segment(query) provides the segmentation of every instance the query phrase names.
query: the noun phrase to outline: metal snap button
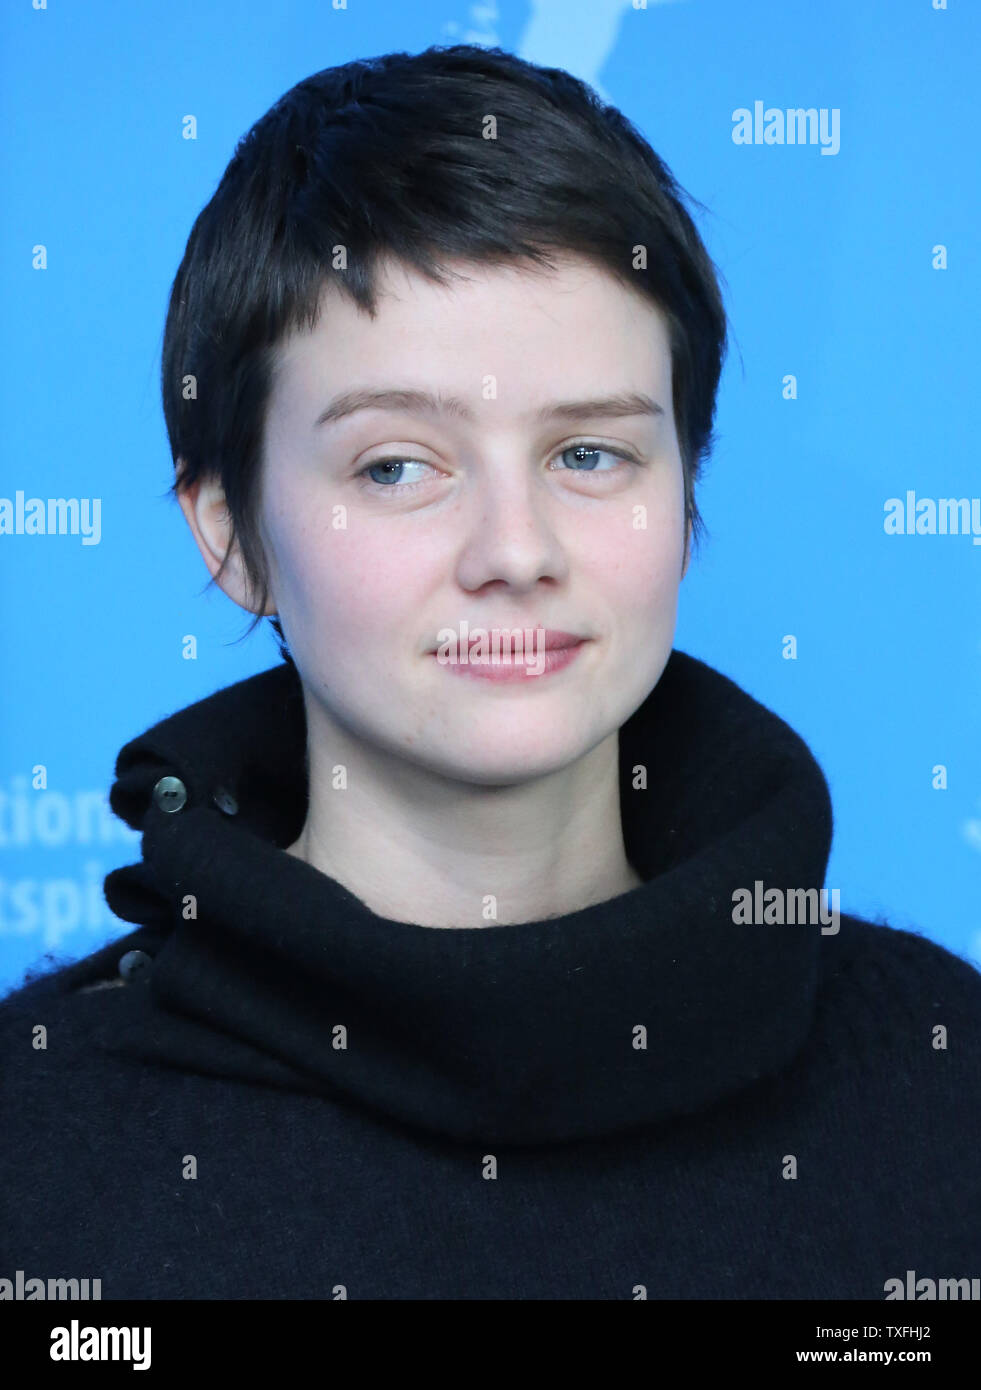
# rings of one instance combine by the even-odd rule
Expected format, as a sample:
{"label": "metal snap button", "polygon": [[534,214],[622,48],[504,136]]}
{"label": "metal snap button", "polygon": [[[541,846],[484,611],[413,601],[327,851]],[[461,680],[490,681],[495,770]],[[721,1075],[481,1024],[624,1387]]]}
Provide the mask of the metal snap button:
{"label": "metal snap button", "polygon": [[187,792],[184,783],[178,778],[174,776],[165,776],[156,783],[153,789],[153,799],[158,808],[169,813],[178,811],[187,803]]}

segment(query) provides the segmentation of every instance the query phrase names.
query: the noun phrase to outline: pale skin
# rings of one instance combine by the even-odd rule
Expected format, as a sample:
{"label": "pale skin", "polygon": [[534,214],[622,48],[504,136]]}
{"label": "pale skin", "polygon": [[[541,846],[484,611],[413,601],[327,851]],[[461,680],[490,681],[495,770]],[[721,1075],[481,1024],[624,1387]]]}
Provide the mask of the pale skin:
{"label": "pale skin", "polygon": [[[688,567],[682,464],[672,409],[670,352],[664,320],[649,300],[583,260],[562,256],[555,269],[453,265],[464,277],[443,288],[400,263],[384,263],[378,316],[374,321],[335,289],[327,289],[319,325],[282,343],[267,418],[259,519],[271,582],[264,614],[278,614],[304,687],[310,774],[308,814],[298,839],[284,851],[343,884],[379,916],[428,927],[509,925],[563,915],[629,891],[643,882],[624,852],[618,788],[618,730],[657,684],[673,646],[680,583]],[[557,673],[502,685],[451,672],[432,656],[440,631],[465,623],[471,629],[562,629],[588,638],[572,664]],[[238,605],[255,612],[218,483],[208,480],[180,495],[182,509],[212,576],[231,545],[232,557],[218,583]],[[395,387],[459,398],[470,414],[376,405],[318,426],[319,414],[347,391]],[[537,413],[554,402],[585,402],[627,393],[652,397],[663,413],[582,411],[545,420]],[[585,469],[575,450],[586,442]]]}

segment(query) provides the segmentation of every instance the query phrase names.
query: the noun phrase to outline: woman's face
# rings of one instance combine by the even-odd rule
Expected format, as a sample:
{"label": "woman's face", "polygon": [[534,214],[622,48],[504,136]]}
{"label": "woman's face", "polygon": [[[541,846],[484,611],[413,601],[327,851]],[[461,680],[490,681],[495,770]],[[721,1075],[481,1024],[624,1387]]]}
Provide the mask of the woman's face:
{"label": "woman's face", "polygon": [[[669,345],[663,318],[648,301],[583,260],[563,257],[556,272],[454,265],[469,277],[442,288],[398,262],[382,266],[378,316],[373,320],[333,288],[327,291],[317,329],[292,336],[282,346],[268,413],[259,517],[272,581],[267,611],[278,612],[311,709],[364,743],[445,776],[483,784],[516,784],[569,765],[620,728],[659,680],[673,644],[685,541],[683,471],[673,418]],[[564,669],[504,683],[462,674],[434,656],[450,629],[464,639],[483,630],[555,629],[587,638]],[[355,392],[427,393],[445,402],[438,410],[406,396],[317,420]],[[601,408],[603,398],[652,397],[660,412],[634,402]]]}

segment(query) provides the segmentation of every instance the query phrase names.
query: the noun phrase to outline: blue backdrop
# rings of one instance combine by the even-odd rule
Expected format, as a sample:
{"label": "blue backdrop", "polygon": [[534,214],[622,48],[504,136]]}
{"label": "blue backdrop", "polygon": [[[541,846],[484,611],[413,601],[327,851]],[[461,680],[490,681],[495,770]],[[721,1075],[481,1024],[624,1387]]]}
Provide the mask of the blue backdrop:
{"label": "blue backdrop", "polygon": [[[836,829],[826,886],[840,889],[840,909],[922,932],[970,959],[981,960],[981,533],[976,408],[979,225],[977,55],[981,48],[981,7],[972,0],[741,0],[538,0],[466,5],[465,0],[350,0],[345,9],[320,0],[141,0],[141,4],[11,0],[3,7],[2,116],[3,465],[0,493],[3,724],[0,736],[0,992],[45,952],[76,959],[131,928],[108,913],[101,882],[111,868],[139,857],[139,839],[107,809],[113,762],[122,743],[188,702],[279,660],[266,625],[238,646],[248,618],[213,587],[178,507],[165,497],[172,473],[157,386],[166,298],[194,218],[213,191],[240,135],[293,83],[323,67],[392,50],[463,41],[497,45],[585,78],[636,122],[687,190],[708,206],[696,219],[724,280],[733,343],[719,398],[718,446],[699,495],[709,535],[683,586],[676,645],[713,664],[789,721],[809,742],[830,780]],[[17,496],[79,500],[82,527],[74,534],[23,535]],[[932,504],[963,498],[957,535],[928,530]],[[791,144],[786,112],[813,109],[813,126]],[[891,498],[902,504],[902,534],[890,532]],[[185,634],[198,637],[197,660],[181,658]],[[184,139],[186,115],[196,116],[196,139]]]}

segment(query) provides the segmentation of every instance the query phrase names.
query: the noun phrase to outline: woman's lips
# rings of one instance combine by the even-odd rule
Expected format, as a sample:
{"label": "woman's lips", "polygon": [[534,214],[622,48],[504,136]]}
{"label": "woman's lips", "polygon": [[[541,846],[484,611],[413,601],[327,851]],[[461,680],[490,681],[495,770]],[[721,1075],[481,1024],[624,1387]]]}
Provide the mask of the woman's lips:
{"label": "woman's lips", "polygon": [[[548,634],[563,639],[561,646],[557,640],[554,645],[546,644],[543,649],[534,648],[518,656],[506,649],[474,660],[445,660],[438,662],[449,670],[478,679],[500,682],[527,682],[563,669],[575,660],[588,639],[576,639],[573,634]],[[438,654],[433,652],[434,659],[439,660]]]}

